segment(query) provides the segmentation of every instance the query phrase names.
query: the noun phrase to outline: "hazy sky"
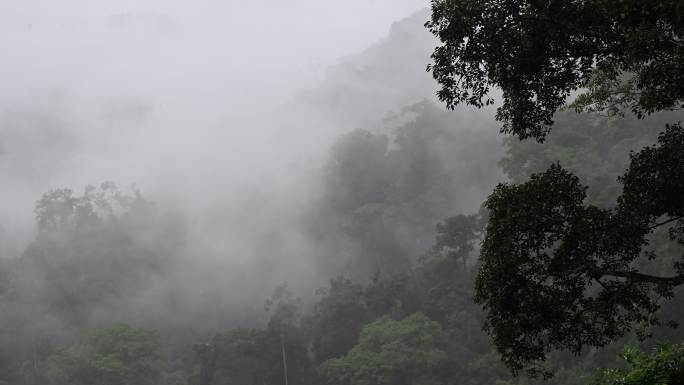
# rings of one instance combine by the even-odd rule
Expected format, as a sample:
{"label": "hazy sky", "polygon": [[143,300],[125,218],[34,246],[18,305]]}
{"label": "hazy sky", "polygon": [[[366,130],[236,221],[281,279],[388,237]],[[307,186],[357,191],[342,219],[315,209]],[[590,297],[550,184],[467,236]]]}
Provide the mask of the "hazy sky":
{"label": "hazy sky", "polygon": [[71,187],[79,191],[85,184],[111,180],[124,184],[136,182],[153,200],[179,200],[206,210],[216,203],[241,206],[245,196],[267,194],[266,200],[295,198],[308,169],[318,167],[310,162],[325,148],[326,128],[297,124],[297,111],[283,111],[283,106],[302,89],[314,86],[338,58],[361,50],[386,35],[391,23],[428,5],[426,0],[354,0],[342,2],[315,0],[140,0],[104,1],[82,0],[0,0],[0,161],[0,214],[5,233],[21,231],[31,226],[33,202],[49,188]]}

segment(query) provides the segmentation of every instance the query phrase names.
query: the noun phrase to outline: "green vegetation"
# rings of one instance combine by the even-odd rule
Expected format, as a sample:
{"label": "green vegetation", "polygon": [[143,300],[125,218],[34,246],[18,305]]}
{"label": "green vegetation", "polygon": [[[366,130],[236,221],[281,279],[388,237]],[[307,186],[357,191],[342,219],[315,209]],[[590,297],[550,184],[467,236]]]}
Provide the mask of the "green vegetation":
{"label": "green vegetation", "polygon": [[680,344],[678,345],[671,345],[665,344],[658,348],[654,353],[650,355],[633,348],[626,348],[622,355],[629,365],[629,370],[612,369],[603,371],[596,382],[596,385],[681,385],[684,381],[684,346]]}
{"label": "green vegetation", "polygon": [[154,385],[159,383],[162,373],[160,343],[158,333],[133,328],[124,324],[119,324],[108,328],[95,330],[84,334],[79,342],[72,346],[56,352],[48,357],[47,364],[47,376],[49,384],[62,385],[89,385],[95,383],[103,385],[117,385],[121,384],[140,385]]}
{"label": "green vegetation", "polygon": [[[549,217],[573,214],[578,226],[587,222],[587,215],[606,215],[613,210],[606,201],[616,202],[616,193],[594,194],[581,186],[584,178],[613,180],[630,162],[628,148],[649,144],[644,156],[635,153],[639,166],[659,157],[659,149],[672,141],[669,135],[656,142],[658,119],[646,119],[641,131],[635,123],[627,132],[620,131],[619,121],[580,115],[581,119],[560,119],[544,146],[511,140],[495,156],[477,153],[490,151],[494,143],[464,129],[446,130],[427,140],[436,126],[429,122],[446,122],[446,113],[426,105],[414,120],[394,128],[413,140],[416,147],[410,151],[389,144],[391,134],[355,133],[340,138],[325,172],[330,190],[349,192],[335,197],[340,206],[330,205],[331,193],[324,190],[322,204],[331,217],[313,216],[314,234],[329,240],[336,231],[340,242],[324,243],[332,265],[348,275],[330,280],[315,299],[300,299],[285,284],[276,288],[266,304],[265,318],[240,327],[228,324],[221,330],[202,329],[202,318],[192,318],[192,323],[172,323],[185,315],[163,296],[144,310],[174,315],[169,319],[132,317],[139,308],[126,308],[125,297],[139,295],[145,277],[163,277],[177,265],[173,248],[182,247],[184,227],[180,224],[161,226],[158,210],[138,193],[125,194],[108,184],[80,195],[61,190],[47,194],[38,203],[39,218],[50,218],[23,257],[0,264],[4,329],[17,332],[3,335],[0,378],[9,384],[33,385],[59,381],[77,381],[78,373],[103,370],[115,381],[123,381],[124,374],[144,370],[159,383],[181,385],[285,384],[334,384],[391,383],[485,385],[489,384],[528,385],[540,383],[523,376],[513,377],[481,326],[491,316],[476,304],[476,276],[489,263],[485,229],[500,224],[502,210],[481,209],[458,215],[459,195],[469,191],[458,180],[483,181],[494,179],[496,175],[468,175],[463,165],[471,153],[473,160],[503,157],[504,168],[516,185],[508,185],[488,200],[491,205],[505,192],[510,195],[500,203],[514,209],[518,190],[536,191],[534,215],[519,222],[535,227],[548,199]],[[550,385],[588,385],[599,367],[617,368],[622,365],[618,353],[625,343],[651,350],[655,340],[681,341],[681,329],[652,328],[655,339],[641,342],[632,332],[602,349],[582,349],[585,359],[550,351],[548,364],[556,373]],[[130,324],[160,329],[158,335],[122,325],[95,329],[108,342],[115,333],[147,336],[151,350],[139,351],[150,364],[140,368],[101,351],[96,361],[90,332],[79,338],[80,330],[96,327],[100,304],[119,307]],[[586,281],[561,274],[565,264],[546,263],[521,250],[520,255],[540,272],[558,270],[558,293],[532,292],[530,310],[548,300],[543,315],[552,321],[569,313],[564,303]],[[368,227],[383,231],[355,233],[332,219],[352,218],[374,206],[380,218],[388,218],[388,212],[413,205],[425,208],[425,220],[414,222],[398,218]],[[401,169],[419,156],[431,155],[445,143],[444,153],[424,165],[434,177],[422,179],[426,185],[409,193],[398,193],[411,168]],[[652,274],[668,272],[681,250],[671,245],[668,231],[651,233],[649,246],[661,262]],[[673,300],[658,303],[661,320],[684,320],[682,298],[673,287]],[[394,234],[402,225],[424,236],[413,255],[390,251],[402,249],[408,240]],[[498,286],[505,295],[510,285],[528,282],[537,276],[532,273],[517,281],[515,271],[503,265]],[[574,185],[574,195],[550,194],[538,181],[547,179]],[[594,286],[594,316],[609,316],[613,303]],[[628,290],[650,302],[653,285],[620,286],[617,279],[611,290]],[[367,143],[382,143],[376,162],[351,167],[353,160],[372,155]],[[446,151],[461,135],[474,135],[455,155]],[[536,317],[534,326],[562,332],[531,311],[518,316]],[[384,191],[376,197],[365,193],[378,187],[376,178],[363,175],[384,175]],[[583,333],[593,331],[596,338],[608,338],[596,324],[586,323]],[[19,278],[43,275],[49,284],[38,287],[38,282]],[[500,298],[505,306],[515,306],[520,296]],[[130,338],[121,340],[117,349],[135,346]],[[337,257],[362,268],[352,272]],[[576,241],[587,243],[595,238],[577,235]],[[574,232],[558,232],[567,243]],[[528,215],[527,210],[511,210],[511,215]],[[591,122],[591,129],[578,130],[584,121]],[[610,183],[613,192],[621,189],[618,181]],[[612,148],[613,156],[603,156],[604,148]],[[454,184],[444,185],[447,175],[452,175]],[[568,211],[553,210],[560,201]],[[516,324],[502,322],[501,328],[514,328]],[[576,259],[577,267],[593,267]],[[110,202],[105,211],[96,202]],[[133,236],[140,232],[154,236],[143,238]],[[571,257],[575,248],[564,246]],[[372,248],[381,241],[387,248]],[[592,299],[578,296],[577,303]],[[195,326],[202,334],[190,332]],[[651,175],[637,172],[625,175]]]}
{"label": "green vegetation", "polygon": [[522,139],[531,137],[542,141],[550,129],[554,115],[564,105],[572,92],[582,88],[587,91],[576,99],[573,107],[578,110],[617,112],[627,107],[640,116],[663,110],[681,108],[684,99],[683,26],[684,4],[675,0],[653,1],[628,0],[618,1],[594,0],[585,1],[455,0],[432,0],[432,19],[425,25],[444,43],[433,52],[434,63],[429,68],[442,88],[437,95],[450,107],[463,103],[479,107],[495,103],[490,90],[495,87],[503,90],[503,104],[498,110],[497,119],[503,122],[502,132],[514,134]]}
{"label": "green vegetation", "polygon": [[406,270],[417,257],[431,246],[434,238],[434,225],[449,216],[477,211],[483,198],[494,186],[501,176],[497,164],[502,154],[500,139],[493,130],[468,122],[453,124],[454,115],[426,101],[406,108],[394,120],[399,122],[385,130],[355,130],[339,138],[332,146],[328,162],[324,167],[324,186],[321,204],[313,216],[311,227],[314,236],[327,246],[322,252],[321,261],[332,276],[343,274],[359,277],[368,277],[380,270],[386,273],[398,273]]}
{"label": "green vegetation", "polygon": [[[667,230],[671,242],[680,244],[684,217],[679,198],[684,195],[684,142],[682,125],[670,124],[658,138],[658,143],[631,155],[627,171],[617,179],[622,186],[613,186],[608,194],[596,197],[604,207],[587,204],[586,188],[575,175],[556,163],[519,184],[499,184],[484,205],[490,213],[481,255],[482,266],[477,279],[477,300],[488,314],[485,325],[505,363],[515,373],[527,367],[531,373],[548,372],[538,367],[555,348],[580,354],[586,346],[601,347],[626,335],[637,325],[642,328],[661,323],[658,313],[662,298],[672,299],[675,287],[684,284],[683,254],[660,253],[647,247],[657,232]],[[434,66],[428,67],[442,87],[438,95],[450,108],[462,102],[478,107],[493,103],[489,89],[496,86],[503,91],[503,105],[498,109],[497,119],[503,122],[502,132],[543,142],[549,133],[556,113],[564,106],[572,92],[584,89],[571,105],[576,111],[606,112],[611,117],[629,108],[637,117],[684,107],[684,45],[684,9],[680,1],[593,1],[571,2],[434,0],[432,19],[425,25],[443,42],[433,53]],[[662,270],[643,262],[664,259],[671,264]],[[616,203],[606,199],[617,194]]]}
{"label": "green vegetation", "polygon": [[[203,281],[214,280],[229,286],[220,273],[188,269],[188,259],[180,258],[188,232],[181,217],[163,214],[137,190],[125,194],[111,183],[86,188],[81,195],[69,189],[50,190],[36,202],[36,237],[19,257],[0,261],[0,385],[57,385],[442,385],[684,385],[684,330],[672,327],[684,321],[684,132],[678,110],[684,98],[682,1],[612,1],[432,0],[432,19],[426,25],[443,43],[434,52],[431,72],[442,87],[438,97],[453,109],[459,102],[480,107],[493,103],[490,89],[501,88],[504,99],[497,116],[508,136],[502,139],[481,122],[442,110],[427,101],[405,107],[379,127],[350,131],[332,143],[327,162],[321,168],[320,190],[304,224],[317,255],[313,265],[330,283],[314,293],[296,293],[287,284],[276,286],[264,309],[239,316],[224,313],[222,299],[205,294]],[[263,299],[249,298],[247,307],[261,309]],[[270,291],[274,282],[254,282]],[[567,109],[568,96],[581,92]],[[620,116],[630,109],[636,116]]]}
{"label": "green vegetation", "polygon": [[440,325],[417,312],[401,321],[396,321],[387,316],[381,318],[365,326],[361,332],[358,343],[343,357],[326,361],[321,365],[320,370],[329,382],[339,384],[378,385],[405,384],[439,384],[442,368],[447,362],[446,352],[442,349],[445,336]]}

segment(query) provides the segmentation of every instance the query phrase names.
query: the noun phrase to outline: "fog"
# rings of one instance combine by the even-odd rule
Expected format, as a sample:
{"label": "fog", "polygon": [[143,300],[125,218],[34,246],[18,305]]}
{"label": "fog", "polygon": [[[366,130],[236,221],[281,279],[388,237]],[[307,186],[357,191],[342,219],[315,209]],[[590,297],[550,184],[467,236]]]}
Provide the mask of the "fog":
{"label": "fog", "polygon": [[[312,214],[320,203],[323,179],[321,175],[332,145],[338,136],[360,128],[380,133],[409,119],[402,108],[434,98],[436,87],[425,68],[435,41],[422,25],[428,14],[423,0],[357,0],[340,3],[309,0],[211,1],[137,1],[102,2],[72,1],[0,1],[0,149],[0,251],[5,259],[19,258],[37,234],[33,208],[40,196],[51,189],[69,188],[79,195],[86,186],[112,180],[127,193],[137,189],[164,214],[183,226],[187,239],[176,249],[167,251],[177,257],[172,273],[163,277],[146,277],[146,288],[121,303],[101,303],[91,314],[95,321],[123,318],[156,322],[166,319],[168,307],[150,308],[161,296],[184,304],[184,316],[207,313],[205,331],[220,328],[228,312],[233,320],[244,323],[263,310],[262,301],[279,282],[287,281],[305,298],[340,271],[323,267],[322,254],[330,254],[330,234],[324,242],[311,236]],[[492,183],[491,177],[481,186],[472,187],[454,208],[474,212]],[[492,113],[455,115],[466,125],[477,126]],[[489,164],[494,165],[499,152],[495,151]],[[497,130],[487,131],[493,139]]]}
{"label": "fog", "polygon": [[425,5],[420,1],[352,1],[340,6],[318,1],[203,1],[191,3],[162,1],[96,2],[5,1],[0,4],[0,48],[3,62],[0,68],[0,109],[2,117],[2,215],[5,231],[27,231],[32,224],[32,204],[46,189],[67,186],[75,188],[109,179],[122,184],[135,183],[154,201],[176,200],[200,210],[218,203],[228,207],[239,206],[250,190],[292,198],[301,194],[290,190],[300,184],[296,179],[306,175],[337,127],[298,119],[289,109],[306,107],[291,100],[302,91],[314,87],[337,58],[359,51],[386,34],[390,24]]}
{"label": "fog", "polygon": [[[619,65],[623,41],[632,41],[621,25],[654,16],[638,7],[602,6],[595,19],[560,27],[553,21],[575,7],[584,11],[586,4],[547,7],[511,2],[460,2],[417,0],[119,0],[0,0],[0,385],[293,385],[542,383],[512,374],[548,354],[548,367],[559,375],[549,384],[574,385],[585,381],[600,367],[624,367],[617,352],[626,344],[651,349],[641,335],[653,335],[653,341],[682,340],[682,331],[660,327],[682,319],[681,268],[681,209],[658,195],[669,181],[640,182],[677,166],[681,127],[666,124],[684,119],[684,111],[658,112],[642,118],[591,105],[583,112],[558,109],[543,143],[500,127],[537,117],[525,102],[525,94],[540,103],[564,87],[567,76],[549,76],[555,54],[580,41],[581,55],[603,55],[603,47],[592,47],[608,29]],[[463,64],[490,87],[494,105],[447,108],[451,85],[462,99],[478,91],[458,66]],[[644,41],[675,33],[659,15],[657,28]],[[519,66],[520,84],[496,73]],[[458,37],[463,23],[487,38]],[[609,73],[591,78],[599,84],[611,81]],[[641,208],[640,195],[653,197],[654,203]],[[617,32],[600,24],[616,18]],[[439,84],[425,68],[432,62]],[[567,348],[588,358],[555,351]],[[425,26],[439,30],[440,43]],[[548,39],[533,34],[549,29]],[[631,217],[641,224],[620,223]]]}

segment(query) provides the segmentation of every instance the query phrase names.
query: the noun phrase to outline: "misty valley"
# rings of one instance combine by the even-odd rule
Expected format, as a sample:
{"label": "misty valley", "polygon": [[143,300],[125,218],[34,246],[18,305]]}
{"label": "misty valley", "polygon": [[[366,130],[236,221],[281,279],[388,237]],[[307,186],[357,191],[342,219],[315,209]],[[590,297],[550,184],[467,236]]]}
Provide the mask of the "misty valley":
{"label": "misty valley", "polygon": [[0,7],[1,77],[5,86],[0,98],[0,385],[684,385],[684,222],[684,6],[681,1],[354,0],[342,5],[310,0],[292,1],[125,1],[115,4],[70,0],[60,7],[48,1],[10,1]]}

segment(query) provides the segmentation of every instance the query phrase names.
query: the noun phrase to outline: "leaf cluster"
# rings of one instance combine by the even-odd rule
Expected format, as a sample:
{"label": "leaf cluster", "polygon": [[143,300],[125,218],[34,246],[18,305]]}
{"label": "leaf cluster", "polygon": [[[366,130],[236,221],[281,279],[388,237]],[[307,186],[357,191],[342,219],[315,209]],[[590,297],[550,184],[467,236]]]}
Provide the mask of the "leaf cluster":
{"label": "leaf cluster", "polygon": [[441,86],[437,96],[451,108],[461,103],[480,107],[494,103],[492,89],[501,89],[503,102],[497,113],[497,119],[503,122],[502,132],[543,141],[553,123],[553,116],[576,90],[586,86],[587,90],[572,106],[579,110],[591,109],[613,111],[628,107],[640,116],[662,110],[681,108],[684,98],[684,5],[678,0],[648,1],[633,0],[547,1],[520,0],[432,0],[432,17],[425,25],[442,43],[432,54],[433,63],[427,68]]}
{"label": "leaf cluster", "polygon": [[623,191],[614,209],[604,209],[586,203],[586,189],[575,175],[556,164],[543,173],[533,175],[527,182],[518,185],[500,184],[484,204],[490,214],[481,254],[481,268],[476,282],[477,300],[487,310],[486,327],[505,362],[514,372],[530,366],[533,372],[540,370],[535,364],[545,359],[547,353],[554,349],[566,349],[579,354],[585,346],[603,346],[632,330],[635,325],[647,326],[660,324],[656,312],[661,306],[660,297],[672,298],[674,287],[684,284],[682,261],[674,261],[674,276],[651,275],[637,270],[634,265],[645,257],[656,258],[654,254],[644,254],[650,235],[660,227],[676,224],[670,231],[674,240],[680,239],[679,229],[683,218],[680,197],[684,195],[684,153],[683,128],[679,125],[670,125],[659,138],[657,145],[647,147],[631,156],[630,167],[621,179]]}

